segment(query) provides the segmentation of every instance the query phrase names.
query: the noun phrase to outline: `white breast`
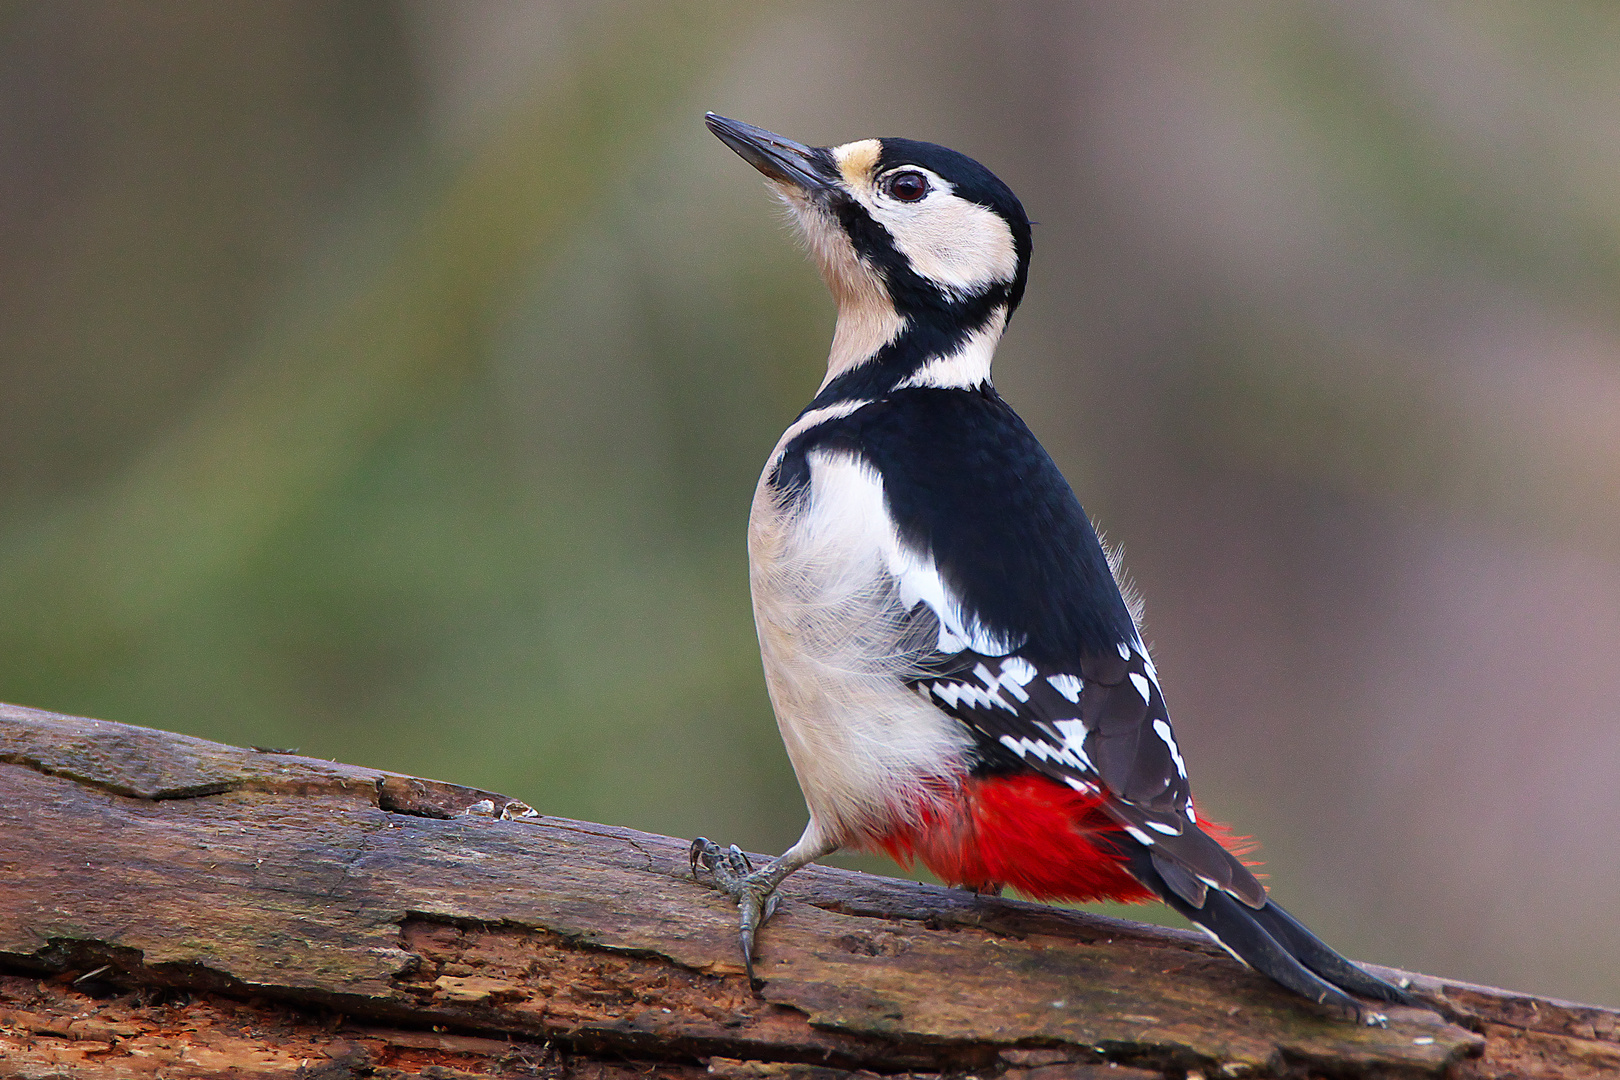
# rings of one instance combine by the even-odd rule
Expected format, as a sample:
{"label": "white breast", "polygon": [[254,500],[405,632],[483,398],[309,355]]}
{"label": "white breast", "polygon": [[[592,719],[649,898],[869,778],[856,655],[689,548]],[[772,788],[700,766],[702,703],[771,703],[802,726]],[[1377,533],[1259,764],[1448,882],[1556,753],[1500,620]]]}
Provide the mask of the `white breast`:
{"label": "white breast", "polygon": [[[961,725],[904,685],[903,676],[915,673],[919,659],[937,647],[942,631],[936,619],[909,617],[916,599],[897,577],[899,540],[887,513],[880,474],[853,454],[811,451],[809,492],[787,507],[762,476],[752,507],[749,537],[752,595],[766,678],[783,738],[811,813],[812,825],[824,838],[840,844],[888,832],[893,823],[912,818],[963,774],[971,738]],[[788,440],[822,416],[806,418],[785,434],[765,473],[767,477]]]}

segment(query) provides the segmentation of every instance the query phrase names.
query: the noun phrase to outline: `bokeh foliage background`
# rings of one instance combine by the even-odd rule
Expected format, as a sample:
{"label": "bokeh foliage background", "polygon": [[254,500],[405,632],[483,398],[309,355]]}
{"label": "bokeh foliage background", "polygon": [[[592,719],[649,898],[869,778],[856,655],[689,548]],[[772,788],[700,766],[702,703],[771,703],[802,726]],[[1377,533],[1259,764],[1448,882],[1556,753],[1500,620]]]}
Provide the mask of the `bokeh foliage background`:
{"label": "bokeh foliage background", "polygon": [[1015,187],[1038,222],[1032,287],[999,358],[997,384],[1033,425],[1129,560],[1205,811],[1263,839],[1276,893],[1325,936],[1358,957],[1560,995],[1620,1004],[1620,11],[1605,5],[1478,3],[1027,4],[334,2],[130,2],[0,3],[0,699],[443,777],[512,793],[546,811],[779,850],[796,836],[804,813],[765,701],[747,604],[741,533],[757,467],[819,379],[832,308],[753,174],[701,128],[708,107],[818,143],[889,133],[941,141],[981,158]]}

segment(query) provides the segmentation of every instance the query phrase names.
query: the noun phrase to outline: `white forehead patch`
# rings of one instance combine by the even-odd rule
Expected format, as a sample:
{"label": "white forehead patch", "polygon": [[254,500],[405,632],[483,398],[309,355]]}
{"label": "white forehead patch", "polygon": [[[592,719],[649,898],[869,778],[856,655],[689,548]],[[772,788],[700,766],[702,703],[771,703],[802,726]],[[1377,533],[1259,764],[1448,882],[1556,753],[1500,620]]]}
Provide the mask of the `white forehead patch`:
{"label": "white forehead patch", "polygon": [[831,148],[831,152],[847,184],[858,193],[870,192],[873,187],[876,170],[881,153],[881,142],[876,139],[865,139]]}

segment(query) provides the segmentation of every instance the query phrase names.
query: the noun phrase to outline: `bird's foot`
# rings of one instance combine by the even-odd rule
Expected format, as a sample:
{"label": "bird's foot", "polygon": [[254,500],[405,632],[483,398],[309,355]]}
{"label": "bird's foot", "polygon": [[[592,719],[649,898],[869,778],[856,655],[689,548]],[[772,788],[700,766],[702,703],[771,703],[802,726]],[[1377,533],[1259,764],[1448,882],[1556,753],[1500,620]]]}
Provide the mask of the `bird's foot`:
{"label": "bird's foot", "polygon": [[774,862],[756,871],[747,855],[735,845],[723,848],[707,838],[699,837],[692,842],[689,853],[693,876],[697,878],[700,866],[711,875],[714,886],[733,898],[739,909],[739,942],[750,986],[754,983],[752,956],[757,930],[777,909],[779,899],[776,890],[783,876]]}

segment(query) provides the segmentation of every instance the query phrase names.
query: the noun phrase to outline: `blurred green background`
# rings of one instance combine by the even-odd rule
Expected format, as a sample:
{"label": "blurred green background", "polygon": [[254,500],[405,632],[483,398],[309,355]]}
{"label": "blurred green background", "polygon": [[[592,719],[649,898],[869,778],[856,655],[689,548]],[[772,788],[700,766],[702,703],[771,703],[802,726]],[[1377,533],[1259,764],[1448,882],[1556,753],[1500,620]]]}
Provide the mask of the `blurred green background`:
{"label": "blurred green background", "polygon": [[1517,988],[1620,1005],[1620,227],[1620,11],[1609,5],[1357,2],[1205,5],[900,3],[94,2],[0,4],[0,699],[483,785],[556,813],[780,851],[799,833],[804,811],[765,699],[748,607],[742,533],[757,468],[819,380],[833,309],[755,175],[701,127],[708,108],[820,144],[894,134],[942,142],[981,158],[1013,186],[1038,222],[1032,286],[998,359],[997,384],[1042,437],[1131,565],[1204,811],[1262,839],[1276,895],[1352,956]]}

